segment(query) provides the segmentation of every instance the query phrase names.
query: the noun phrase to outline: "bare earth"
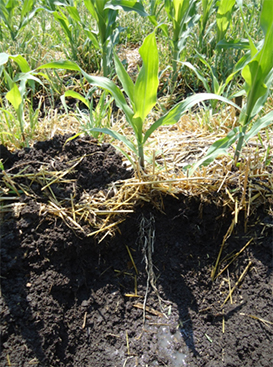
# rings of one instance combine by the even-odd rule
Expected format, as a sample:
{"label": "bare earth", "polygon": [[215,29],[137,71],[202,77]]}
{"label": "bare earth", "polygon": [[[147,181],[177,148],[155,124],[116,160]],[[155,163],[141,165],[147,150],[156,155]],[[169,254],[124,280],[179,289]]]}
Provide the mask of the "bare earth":
{"label": "bare earth", "polygon": [[[260,207],[249,221],[245,233],[243,217],[224,248],[222,258],[238,251],[252,238],[254,239],[231,266],[212,283],[211,270],[216,261],[223,238],[231,222],[231,214],[211,202],[201,203],[200,199],[182,196],[175,198],[167,195],[164,199],[164,214],[147,204],[137,207],[120,226],[120,233],[101,242],[73,231],[59,218],[39,213],[40,206],[46,199],[38,184],[22,177],[21,184],[28,185],[33,192],[32,197],[23,195],[20,200],[26,204],[19,214],[7,213],[3,215],[0,232],[1,246],[1,347],[0,366],[115,367],[151,366],[228,367],[273,366],[272,343],[273,326],[272,301],[272,250],[273,242],[272,221],[265,208]],[[54,195],[60,200],[70,200],[72,192],[76,201],[84,191],[91,193],[106,188],[112,181],[129,178],[131,174],[122,164],[122,159],[109,144],[98,145],[91,138],[79,138],[63,146],[67,137],[55,136],[51,141],[39,143],[32,149],[22,150],[11,156],[3,146],[0,152],[6,171],[15,173],[27,167],[26,172],[33,172],[41,166],[41,162],[53,162],[55,171],[63,170],[72,159],[88,154],[67,178],[76,180],[76,187],[69,182],[53,186]],[[248,265],[248,270],[228,301],[223,305],[229,291],[236,283]],[[143,303],[146,303],[146,311],[143,315]]]}

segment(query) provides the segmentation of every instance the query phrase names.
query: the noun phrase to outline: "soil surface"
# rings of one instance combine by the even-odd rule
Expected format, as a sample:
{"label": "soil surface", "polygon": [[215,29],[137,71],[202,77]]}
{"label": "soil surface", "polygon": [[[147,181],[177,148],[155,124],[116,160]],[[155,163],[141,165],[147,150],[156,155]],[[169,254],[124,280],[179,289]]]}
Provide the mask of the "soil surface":
{"label": "soil surface", "polygon": [[[107,237],[99,244],[96,238],[78,235],[59,218],[40,213],[40,205],[48,200],[39,183],[31,181],[31,173],[50,163],[56,171],[70,169],[73,160],[86,155],[77,166],[72,169],[62,184],[51,185],[52,192],[59,201],[69,202],[72,193],[76,201],[84,192],[93,193],[103,190],[113,181],[129,178],[132,174],[122,163],[122,159],[109,144],[98,145],[92,138],[78,138],[64,145],[67,137],[56,136],[50,142],[39,142],[32,148],[19,151],[12,155],[2,146],[1,154],[6,172],[15,174],[21,172],[21,187],[28,187],[30,195],[21,194],[21,203],[25,204],[19,212],[12,211],[2,214],[1,233],[1,366],[56,366],[60,367],[169,366],[173,367],[188,366],[237,366],[273,366],[272,343],[273,326],[272,303],[272,218],[265,207],[260,207],[248,221],[246,229],[242,219],[223,249],[221,269],[230,261],[231,255],[237,253],[250,241],[249,245],[223,273],[212,282],[211,271],[216,261],[223,238],[233,218],[226,208],[192,197],[164,197],[164,213],[158,211],[149,204],[138,206],[119,227],[120,231],[112,238]],[[234,287],[232,297],[225,302],[229,292]],[[236,284],[244,272],[240,284]],[[8,192],[4,195],[17,196]],[[2,173],[0,184],[3,188]]]}

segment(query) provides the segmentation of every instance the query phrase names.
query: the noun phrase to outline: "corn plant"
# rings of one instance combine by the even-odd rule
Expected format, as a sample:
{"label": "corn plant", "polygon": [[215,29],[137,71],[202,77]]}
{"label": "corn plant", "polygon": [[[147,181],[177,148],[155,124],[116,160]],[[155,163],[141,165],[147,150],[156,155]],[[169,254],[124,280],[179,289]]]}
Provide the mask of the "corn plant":
{"label": "corn plant", "polygon": [[265,128],[273,124],[273,111],[271,111],[264,116],[259,118],[253,122],[253,120],[262,109],[267,99],[273,79],[273,16],[273,2],[270,0],[264,0],[260,17],[260,23],[264,36],[263,44],[258,50],[249,35],[250,50],[251,52],[251,59],[242,69],[241,74],[245,82],[244,88],[247,101],[241,112],[239,119],[240,125],[231,130],[226,137],[215,142],[209,149],[206,155],[192,167],[192,172],[201,165],[208,165],[218,156],[225,153],[232,144],[236,143],[234,159],[236,165],[238,163],[242,148],[250,139],[258,134],[260,130]]}
{"label": "corn plant", "polygon": [[[201,16],[199,20],[199,47],[202,47],[206,34],[206,30],[207,24],[213,11],[214,3],[215,5],[215,0],[202,0],[202,12]],[[210,25],[213,26],[213,25],[214,24]]]}
{"label": "corn plant", "polygon": [[93,86],[88,92],[86,96],[84,96],[77,92],[71,90],[67,91],[61,96],[61,100],[65,108],[66,112],[68,112],[67,105],[65,101],[65,97],[71,97],[76,99],[80,101],[88,110],[81,109],[77,107],[77,111],[76,116],[80,121],[82,126],[82,130],[86,133],[93,136],[94,138],[98,139],[100,133],[92,129],[104,126],[110,126],[111,104],[114,98],[107,98],[105,90],[101,95],[97,104],[94,109],[94,99],[93,94],[96,92],[97,88]]}
{"label": "corn plant", "polygon": [[0,26],[9,31],[12,41],[15,41],[18,35],[24,28],[32,19],[40,8],[35,8],[35,0],[26,0],[22,1],[18,0],[0,0]]}
{"label": "corn plant", "polygon": [[54,62],[43,65],[38,68],[53,68],[58,69],[63,68],[69,70],[75,70],[80,71],[85,78],[90,84],[101,88],[110,93],[115,100],[116,104],[124,113],[129,124],[133,130],[135,139],[134,142],[125,136],[118,133],[112,129],[108,128],[93,128],[92,131],[107,134],[114,138],[121,141],[137,156],[139,164],[143,169],[145,160],[144,151],[144,146],[151,135],[156,129],[162,125],[173,124],[179,121],[182,115],[195,105],[205,100],[216,99],[230,104],[236,107],[234,103],[223,97],[209,93],[205,93],[194,95],[177,104],[169,111],[155,122],[145,131],[145,123],[148,115],[157,102],[157,89],[159,84],[158,73],[158,52],[156,43],[155,30],[144,39],[143,43],[139,50],[140,55],[143,63],[135,84],[133,82],[115,53],[114,57],[116,72],[118,77],[128,98],[129,102],[128,104],[122,91],[114,82],[107,78],[103,77],[90,76],[85,72],[76,64],[70,61]]}
{"label": "corn plant", "polygon": [[141,2],[133,0],[84,0],[84,4],[89,12],[95,20],[97,25],[97,31],[90,30],[87,26],[85,29],[86,33],[92,42],[96,49],[100,50],[102,54],[102,67],[104,77],[109,76],[112,59],[114,45],[117,43],[119,34],[121,30],[117,25],[116,21],[117,19],[119,10],[129,11],[133,11],[142,16],[147,16],[147,15]]}
{"label": "corn plant", "polygon": [[[189,62],[180,62],[182,65],[187,67],[192,70],[200,81],[202,82],[203,86],[208,93],[213,93],[219,95],[223,95],[229,99],[233,96],[231,91],[232,83],[236,74],[240,72],[243,68],[250,60],[251,56],[250,53],[247,53],[237,62],[232,71],[225,80],[220,80],[218,79],[216,71],[205,58],[204,56],[196,52],[196,56],[201,62],[209,71],[209,74],[205,73],[205,71],[197,66],[195,66]],[[212,109],[215,110],[217,102],[215,99],[211,104]],[[244,49],[247,49],[247,47],[244,45]],[[249,43],[248,47],[250,49]]]}
{"label": "corn plant", "polygon": [[[66,15],[64,11],[59,7],[53,13],[54,18],[59,24],[63,30],[66,38],[70,45],[72,53],[72,58],[77,61],[78,59],[78,55],[77,46],[79,42],[79,33],[81,21],[77,8],[74,6],[64,4],[65,8],[68,14]],[[61,35],[58,35],[60,40],[62,39]]]}
{"label": "corn plant", "polygon": [[[67,55],[65,47],[63,50],[66,54],[67,57],[71,57],[73,60],[78,61],[78,47],[80,44],[80,33],[83,27],[83,23],[79,13],[77,7],[79,1],[74,0],[68,0],[56,1],[50,0],[52,1],[42,1],[41,5],[44,10],[53,15],[54,18],[61,28],[70,47],[71,53]],[[60,41],[63,41],[63,36],[55,27],[55,31]]]}
{"label": "corn plant", "polygon": [[232,16],[233,8],[235,4],[236,0],[220,0],[218,9],[216,17],[217,31],[217,43],[224,39],[229,26],[231,21]]}
{"label": "corn plant", "polygon": [[162,0],[150,0],[149,3],[149,19],[153,25],[157,26],[159,16],[164,6],[164,2],[163,4]]}
{"label": "corn plant", "polygon": [[[47,78],[43,73],[39,73],[31,71],[30,67],[25,58],[20,55],[9,55],[6,53],[0,53],[0,66],[5,79],[9,89],[5,96],[6,99],[14,109],[16,114],[17,120],[13,118],[15,117],[5,108],[1,108],[2,112],[9,130],[12,131],[13,125],[19,123],[19,128],[23,144],[27,144],[27,138],[25,132],[26,126],[27,124],[25,118],[25,106],[27,99],[27,83],[31,88],[33,92],[35,89],[35,82],[37,82],[43,86],[43,84],[37,76],[42,76]],[[16,63],[19,67],[22,73],[17,73],[13,79],[11,77],[3,67],[9,60],[9,59]],[[37,120],[37,113],[30,117],[30,127],[32,131]],[[2,131],[2,135],[4,133],[9,135],[11,133],[7,131],[5,132]]]}
{"label": "corn plant", "polygon": [[73,6],[74,4],[79,2],[79,0],[57,0],[59,1],[53,0],[39,0],[39,2],[43,9],[51,11],[53,11],[57,10],[58,6]]}
{"label": "corn plant", "polygon": [[187,40],[190,35],[191,31],[193,27],[198,21],[200,17],[197,12],[197,0],[165,0],[165,9],[169,19],[172,23],[172,37],[170,40],[171,45],[173,54],[172,55],[172,60],[173,76],[172,81],[175,82],[177,75],[177,63],[180,59],[180,56],[186,45]]}

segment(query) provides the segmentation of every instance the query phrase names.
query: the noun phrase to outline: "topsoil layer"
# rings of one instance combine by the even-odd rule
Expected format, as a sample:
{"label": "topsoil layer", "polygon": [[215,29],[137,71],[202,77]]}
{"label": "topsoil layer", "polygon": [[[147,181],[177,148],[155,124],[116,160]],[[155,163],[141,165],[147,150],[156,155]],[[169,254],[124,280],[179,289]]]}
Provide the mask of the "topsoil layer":
{"label": "topsoil layer", "polygon": [[[9,212],[2,216],[1,232],[1,366],[115,367],[152,366],[205,366],[268,367],[273,365],[272,344],[273,321],[272,308],[272,220],[265,208],[259,207],[246,226],[239,223],[225,245],[221,259],[227,257],[221,268],[228,263],[231,255],[237,253],[252,239],[249,245],[228,268],[212,283],[211,270],[216,261],[223,238],[231,222],[231,215],[223,207],[188,197],[164,197],[164,213],[157,211],[149,204],[137,207],[119,227],[120,231],[112,238],[106,238],[100,243],[93,237],[80,236],[67,226],[60,218],[40,213],[40,204],[47,200],[38,182],[32,182],[25,175],[39,170],[45,164],[52,162],[52,167],[57,171],[65,170],[73,159],[87,155],[68,175],[68,181],[50,186],[55,196],[64,203],[74,195],[74,200],[79,199],[84,192],[93,193],[106,189],[108,184],[119,179],[126,179],[132,174],[123,166],[121,157],[107,144],[98,145],[91,138],[79,138],[63,145],[67,137],[56,136],[51,141],[38,143],[31,149],[25,149],[12,155],[2,146],[1,154],[6,172],[17,173],[24,169],[24,173],[18,182],[28,187],[31,196],[22,195],[20,201],[25,204],[19,213]],[[229,292],[236,285],[231,298],[224,304]],[[245,270],[241,283],[236,284]],[[143,313],[143,303],[147,307]]]}

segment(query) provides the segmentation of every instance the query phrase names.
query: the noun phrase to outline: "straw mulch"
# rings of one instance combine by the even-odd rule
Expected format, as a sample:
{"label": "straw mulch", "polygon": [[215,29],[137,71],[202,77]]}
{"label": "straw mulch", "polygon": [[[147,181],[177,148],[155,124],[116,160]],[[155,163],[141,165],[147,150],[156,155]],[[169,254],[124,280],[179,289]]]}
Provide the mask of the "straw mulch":
{"label": "straw mulch", "polygon": [[[233,222],[230,229],[230,233],[238,220],[239,211],[243,211],[246,219],[262,204],[267,204],[269,215],[273,215],[273,175],[272,162],[268,165],[273,156],[273,132],[261,135],[261,140],[253,139],[243,150],[239,167],[234,169],[233,162],[234,146],[227,156],[220,157],[207,167],[203,167],[198,170],[190,177],[183,167],[196,161],[203,156],[212,142],[226,135],[227,128],[222,125],[216,134],[201,127],[196,118],[191,118],[187,115],[183,117],[178,124],[159,128],[149,140],[146,150],[148,162],[144,172],[136,165],[135,177],[124,181],[115,182],[108,188],[108,192],[102,191],[92,196],[86,195],[78,202],[74,202],[71,197],[71,205],[65,207],[51,194],[50,185],[65,180],[65,176],[70,171],[56,173],[46,167],[44,172],[37,172],[31,179],[38,182],[45,178],[43,186],[47,189],[49,200],[47,204],[40,204],[41,214],[48,214],[62,218],[68,226],[87,236],[99,235],[100,241],[108,235],[113,235],[122,221],[139,205],[148,202],[164,212],[163,197],[167,195],[177,196],[179,195],[199,197],[201,201],[210,201],[227,206],[233,214]],[[12,198],[6,194],[11,188],[18,193],[19,188],[16,183],[16,178],[3,171],[1,175],[3,185],[0,189],[0,200],[4,204],[4,211],[16,206],[18,211],[20,204],[7,204],[11,200],[18,199],[19,195]],[[120,119],[114,129],[130,135],[131,133],[124,120]],[[56,123],[54,132],[58,133],[65,130],[62,125],[59,131]],[[115,146],[124,148],[118,142],[114,142]],[[77,122],[74,129],[78,129]],[[230,113],[231,119],[235,116]],[[62,123],[67,124],[67,119]],[[28,192],[24,194],[31,196]]]}

